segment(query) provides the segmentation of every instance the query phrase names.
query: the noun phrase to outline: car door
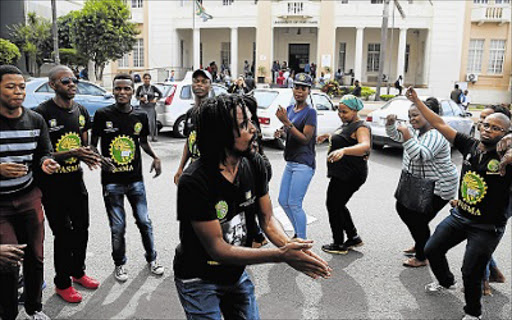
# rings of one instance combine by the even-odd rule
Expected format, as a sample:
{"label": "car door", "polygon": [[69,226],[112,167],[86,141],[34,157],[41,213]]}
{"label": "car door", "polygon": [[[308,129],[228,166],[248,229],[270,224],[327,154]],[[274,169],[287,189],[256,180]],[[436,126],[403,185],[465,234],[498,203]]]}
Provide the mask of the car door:
{"label": "car door", "polygon": [[318,124],[317,133],[319,135],[326,133],[331,133],[335,131],[341,124],[341,120],[339,118],[337,113],[334,109],[334,105],[330,99],[324,94],[313,93],[312,95],[314,106],[317,112],[317,120]]}
{"label": "car door", "polygon": [[79,82],[77,86],[77,93],[74,100],[78,103],[84,106],[88,111],[91,116],[95,113],[97,109],[113,104],[115,100],[112,95],[110,95],[103,89],[91,83],[85,82]]}

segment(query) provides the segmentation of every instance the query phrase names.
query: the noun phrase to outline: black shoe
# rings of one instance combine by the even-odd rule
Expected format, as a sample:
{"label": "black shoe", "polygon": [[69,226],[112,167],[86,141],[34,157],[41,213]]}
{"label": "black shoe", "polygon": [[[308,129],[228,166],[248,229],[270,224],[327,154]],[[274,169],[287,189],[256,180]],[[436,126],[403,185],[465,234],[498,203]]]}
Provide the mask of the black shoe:
{"label": "black shoe", "polygon": [[364,244],[362,240],[359,236],[355,236],[355,237],[346,241],[345,241],[343,245],[349,249],[356,247],[362,246]]}
{"label": "black shoe", "polygon": [[343,245],[340,245],[333,243],[329,244],[327,244],[322,246],[322,250],[325,252],[333,254],[338,254],[345,255],[348,253],[348,249],[347,247]]}

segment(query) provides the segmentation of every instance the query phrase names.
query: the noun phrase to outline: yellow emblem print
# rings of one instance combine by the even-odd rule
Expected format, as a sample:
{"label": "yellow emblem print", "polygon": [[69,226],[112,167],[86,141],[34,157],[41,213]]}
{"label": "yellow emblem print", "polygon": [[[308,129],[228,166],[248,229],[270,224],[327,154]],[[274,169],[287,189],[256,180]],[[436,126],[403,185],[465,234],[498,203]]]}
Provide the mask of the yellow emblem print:
{"label": "yellow emblem print", "polygon": [[491,172],[497,172],[499,169],[499,161],[495,159],[493,159],[489,161],[487,165],[487,169]]}
{"label": "yellow emblem print", "polygon": [[217,216],[220,220],[226,217],[226,216],[228,212],[228,204],[224,201],[219,201],[215,206]]}
{"label": "yellow emblem print", "polygon": [[80,115],[79,118],[79,125],[81,128],[85,126],[86,121],[84,116],[82,115]]}
{"label": "yellow emblem print", "polygon": [[141,131],[143,126],[141,122],[137,122],[134,126],[134,133],[136,134],[140,134]]}
{"label": "yellow emblem print", "polygon": [[132,138],[126,135],[122,135],[115,138],[112,142],[110,146],[110,155],[112,160],[119,165],[125,165],[130,163],[134,159],[135,153],[135,144]]}
{"label": "yellow emblem print", "polygon": [[461,187],[461,194],[465,202],[469,204],[474,205],[482,201],[486,194],[487,190],[487,185],[484,179],[478,174],[472,171],[468,171],[464,176],[462,180]]}
{"label": "yellow emblem print", "polygon": [[[78,134],[74,133],[73,131],[62,136],[58,141],[56,145],[56,152],[70,151],[71,150],[81,147],[81,139]],[[76,162],[78,158],[72,157],[65,160],[66,165],[67,164],[72,164]]]}

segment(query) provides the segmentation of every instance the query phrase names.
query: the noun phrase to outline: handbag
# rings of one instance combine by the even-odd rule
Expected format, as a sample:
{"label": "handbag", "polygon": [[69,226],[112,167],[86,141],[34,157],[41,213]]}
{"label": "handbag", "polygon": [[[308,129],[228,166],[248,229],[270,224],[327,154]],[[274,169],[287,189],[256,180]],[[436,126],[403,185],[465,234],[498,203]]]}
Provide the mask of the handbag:
{"label": "handbag", "polygon": [[410,210],[422,213],[430,213],[433,209],[434,192],[435,184],[435,180],[425,178],[425,172],[422,164],[423,177],[417,177],[410,173],[411,161],[409,164],[409,170],[402,170],[398,185],[394,195],[398,203]]}

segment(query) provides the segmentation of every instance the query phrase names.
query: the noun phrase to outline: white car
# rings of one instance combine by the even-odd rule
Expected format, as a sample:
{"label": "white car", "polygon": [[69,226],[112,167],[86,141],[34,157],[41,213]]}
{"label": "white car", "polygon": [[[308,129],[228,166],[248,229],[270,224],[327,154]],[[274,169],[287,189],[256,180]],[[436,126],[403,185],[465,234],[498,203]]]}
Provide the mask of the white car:
{"label": "white car", "polygon": [[[371,126],[372,146],[375,149],[380,149],[385,145],[402,148],[401,143],[396,142],[389,138],[385,129],[386,118],[389,114],[393,114],[397,115],[397,120],[404,123],[409,121],[408,110],[412,104],[408,99],[403,96],[399,96],[389,101],[378,109],[368,114],[366,121]],[[446,123],[459,132],[474,136],[476,128],[475,124],[471,118],[471,113],[465,111],[454,102],[447,98],[438,98],[441,106],[440,111],[440,115]],[[424,101],[428,97],[419,97]]]}
{"label": "white car", "polygon": [[[263,140],[267,141],[271,140],[275,140],[278,147],[283,148],[283,141],[275,138],[274,134],[276,130],[282,127],[282,124],[275,115],[278,107],[280,105],[286,108],[295,103],[291,87],[283,89],[254,89],[254,96],[258,103],[258,116],[261,128]],[[337,107],[325,93],[319,92],[312,92],[313,105],[317,112],[317,118],[318,124],[317,131],[317,135],[333,132],[340,127],[342,123],[338,116]],[[311,104],[310,98],[308,103]]]}
{"label": "white car", "polygon": [[[171,127],[175,137],[184,137],[183,131],[186,112],[192,107],[193,107],[195,103],[191,85],[192,85],[192,80],[190,76],[179,82],[172,82],[156,83],[155,85],[162,91],[163,97],[158,101],[156,105],[157,121],[159,128],[164,127]],[[224,86],[214,83],[212,86],[211,96],[217,96],[221,94],[227,94],[227,90]]]}

